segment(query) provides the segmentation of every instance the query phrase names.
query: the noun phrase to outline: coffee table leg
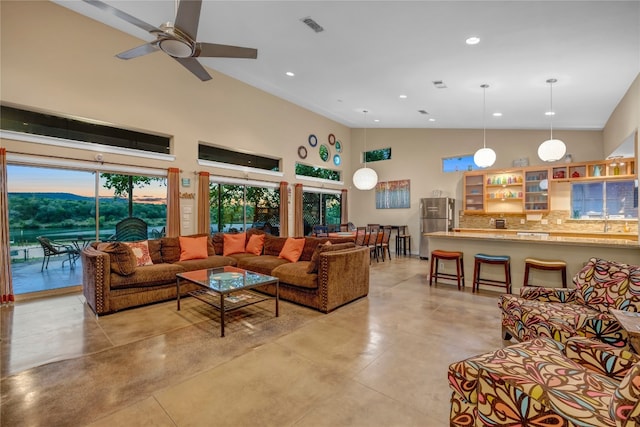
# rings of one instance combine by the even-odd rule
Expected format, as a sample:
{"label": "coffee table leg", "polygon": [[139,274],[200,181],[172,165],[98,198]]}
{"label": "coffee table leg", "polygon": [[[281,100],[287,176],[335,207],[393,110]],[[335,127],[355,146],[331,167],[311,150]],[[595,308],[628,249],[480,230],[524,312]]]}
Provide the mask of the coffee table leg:
{"label": "coffee table leg", "polygon": [[224,294],[220,294],[220,309],[221,329],[221,337],[225,337],[224,329],[225,319]]}
{"label": "coffee table leg", "polygon": [[275,311],[276,317],[279,317],[279,283],[280,282],[276,283],[276,290],[275,307]]}
{"label": "coffee table leg", "polygon": [[176,278],[177,294],[177,310],[180,311],[180,277]]}

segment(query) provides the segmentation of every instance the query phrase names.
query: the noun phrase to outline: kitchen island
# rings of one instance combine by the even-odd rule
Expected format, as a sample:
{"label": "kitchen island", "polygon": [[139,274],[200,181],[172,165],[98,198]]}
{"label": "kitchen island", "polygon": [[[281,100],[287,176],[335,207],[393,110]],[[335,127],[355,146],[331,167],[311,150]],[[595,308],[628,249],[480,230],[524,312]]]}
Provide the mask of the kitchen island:
{"label": "kitchen island", "polygon": [[[563,233],[556,235],[549,233],[518,232],[502,230],[485,230],[481,231],[460,231],[427,233],[430,250],[462,251],[464,255],[465,282],[467,291],[472,289],[474,254],[481,253],[496,255],[507,255],[511,256],[512,288],[513,293],[518,293],[523,284],[525,259],[530,257],[546,260],[564,260],[567,264],[568,284],[572,287],[571,281],[573,277],[591,257],[596,257],[636,265],[640,264],[640,246],[637,240],[630,237],[614,238],[610,235],[598,237],[584,237],[578,234],[570,235]],[[561,283],[559,272],[532,270],[531,277],[533,284],[560,287]],[[500,278],[504,271],[498,266],[483,266],[482,275],[488,278]],[[445,264],[444,272],[453,273],[453,267]],[[502,291],[499,288],[480,286],[484,290]]]}

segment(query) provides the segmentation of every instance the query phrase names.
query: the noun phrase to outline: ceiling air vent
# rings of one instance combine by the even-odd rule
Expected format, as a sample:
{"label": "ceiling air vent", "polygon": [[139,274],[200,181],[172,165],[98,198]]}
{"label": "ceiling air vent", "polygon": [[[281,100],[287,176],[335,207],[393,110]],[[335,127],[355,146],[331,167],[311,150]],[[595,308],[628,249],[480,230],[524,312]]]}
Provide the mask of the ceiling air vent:
{"label": "ceiling air vent", "polygon": [[317,33],[324,31],[324,28],[321,26],[315,21],[310,17],[305,17],[307,18],[302,18],[301,21],[303,22],[309,27]]}
{"label": "ceiling air vent", "polygon": [[440,80],[436,81],[434,81],[432,82],[435,87],[439,89],[442,89],[447,88],[446,84],[444,84],[444,82]]}
{"label": "ceiling air vent", "polygon": [[428,115],[429,113],[425,110],[418,110],[419,113],[424,115]]}

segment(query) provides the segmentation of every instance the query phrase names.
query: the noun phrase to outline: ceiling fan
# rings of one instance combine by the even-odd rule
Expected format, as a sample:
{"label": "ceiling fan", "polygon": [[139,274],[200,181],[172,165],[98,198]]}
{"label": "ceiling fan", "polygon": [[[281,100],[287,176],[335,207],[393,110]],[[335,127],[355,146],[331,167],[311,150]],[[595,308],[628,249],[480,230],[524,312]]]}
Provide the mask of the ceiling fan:
{"label": "ceiling fan", "polygon": [[115,55],[121,59],[131,59],[161,50],[174,59],[204,82],[212,78],[196,58],[203,57],[246,58],[257,59],[257,49],[242,47],[209,43],[196,42],[202,0],[180,0],[177,9],[175,23],[168,22],[156,27],[134,17],[99,0],[84,0],[85,2],[97,7],[146,31],[155,36],[156,40]]}

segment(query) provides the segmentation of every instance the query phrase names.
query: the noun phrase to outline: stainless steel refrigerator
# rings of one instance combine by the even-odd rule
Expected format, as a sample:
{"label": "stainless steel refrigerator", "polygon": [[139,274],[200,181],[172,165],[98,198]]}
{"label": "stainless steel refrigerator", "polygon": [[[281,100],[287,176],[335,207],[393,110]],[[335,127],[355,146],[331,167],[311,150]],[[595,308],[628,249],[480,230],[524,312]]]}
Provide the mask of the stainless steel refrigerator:
{"label": "stainless steel refrigerator", "polygon": [[430,255],[430,250],[428,246],[428,239],[426,235],[428,233],[440,231],[452,231],[454,227],[455,207],[455,200],[447,197],[439,198],[424,198],[420,200],[420,250],[419,255],[421,259],[427,259]]}

